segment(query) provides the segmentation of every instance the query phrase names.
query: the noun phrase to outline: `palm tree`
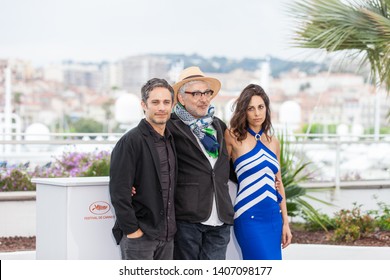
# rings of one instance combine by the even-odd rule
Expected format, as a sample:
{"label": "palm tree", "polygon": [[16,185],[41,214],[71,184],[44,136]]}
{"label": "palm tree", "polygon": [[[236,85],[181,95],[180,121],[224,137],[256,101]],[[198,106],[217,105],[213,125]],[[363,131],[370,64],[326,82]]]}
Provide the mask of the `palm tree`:
{"label": "palm tree", "polygon": [[312,206],[308,200],[318,201],[326,205],[333,205],[331,204],[308,194],[307,190],[299,185],[301,183],[310,180],[310,175],[305,169],[312,163],[299,158],[284,135],[279,136],[280,144],[280,157],[282,181],[285,189],[288,216],[293,217],[302,214],[311,222],[320,226],[326,231],[329,225],[327,220],[324,220],[323,215],[320,213]]}
{"label": "palm tree", "polygon": [[296,47],[316,49],[322,49],[328,52],[348,51],[352,58],[359,58],[361,67],[369,62],[373,83],[377,81],[386,87],[388,93],[390,89],[390,0],[298,0],[288,6],[288,11],[291,15],[298,23],[294,31],[295,35],[294,40]]}

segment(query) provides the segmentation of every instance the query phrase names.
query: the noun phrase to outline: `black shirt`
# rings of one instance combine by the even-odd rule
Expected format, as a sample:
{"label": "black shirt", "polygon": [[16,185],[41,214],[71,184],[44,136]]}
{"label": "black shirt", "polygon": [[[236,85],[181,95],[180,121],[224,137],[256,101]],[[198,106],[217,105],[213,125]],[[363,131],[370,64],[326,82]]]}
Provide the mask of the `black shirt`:
{"label": "black shirt", "polygon": [[164,211],[165,223],[164,230],[160,233],[159,240],[168,241],[172,239],[176,231],[175,213],[174,204],[174,194],[175,172],[175,158],[172,146],[173,144],[173,138],[169,130],[166,128],[163,136],[156,132],[149,123],[145,121],[148,125],[149,130],[153,138],[160,162],[160,167],[161,190],[164,206]]}

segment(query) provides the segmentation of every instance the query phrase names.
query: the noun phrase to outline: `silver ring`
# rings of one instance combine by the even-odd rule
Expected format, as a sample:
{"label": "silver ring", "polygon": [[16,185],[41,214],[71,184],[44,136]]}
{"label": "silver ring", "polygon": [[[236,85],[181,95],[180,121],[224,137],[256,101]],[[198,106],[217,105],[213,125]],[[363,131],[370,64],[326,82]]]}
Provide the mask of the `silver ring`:
{"label": "silver ring", "polygon": [[256,141],[259,141],[261,137],[261,135],[260,134],[256,134],[255,137]]}

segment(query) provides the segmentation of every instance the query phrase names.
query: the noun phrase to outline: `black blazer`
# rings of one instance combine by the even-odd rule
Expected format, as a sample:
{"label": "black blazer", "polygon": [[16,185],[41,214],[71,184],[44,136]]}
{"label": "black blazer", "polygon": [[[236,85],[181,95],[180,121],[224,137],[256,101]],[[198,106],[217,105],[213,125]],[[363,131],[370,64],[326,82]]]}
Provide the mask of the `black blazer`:
{"label": "black blazer", "polygon": [[[161,190],[160,163],[153,139],[144,118],[137,126],[122,136],[114,148],[111,154],[109,190],[112,204],[115,210],[116,218],[116,222],[113,229],[113,233],[118,244],[124,234],[134,233],[139,227],[147,235],[153,238],[157,238],[164,226],[164,208]],[[136,189],[136,195],[131,197],[131,188],[133,185]],[[176,151],[172,140],[171,144],[176,158]],[[175,173],[177,179],[177,163]]]}
{"label": "black blazer", "polygon": [[178,160],[178,166],[179,170],[175,194],[175,202],[176,220],[181,220],[196,223],[205,221],[209,218],[212,209],[213,195],[215,192],[216,203],[219,219],[226,224],[232,224],[234,212],[232,202],[230,198],[228,186],[229,172],[230,168],[228,155],[224,138],[224,133],[227,127],[225,123],[218,118],[214,117],[213,126],[217,132],[217,139],[220,145],[218,158],[213,169],[209,161],[203,152],[190,128],[179,119],[174,112],[168,122],[167,126],[174,137]]}

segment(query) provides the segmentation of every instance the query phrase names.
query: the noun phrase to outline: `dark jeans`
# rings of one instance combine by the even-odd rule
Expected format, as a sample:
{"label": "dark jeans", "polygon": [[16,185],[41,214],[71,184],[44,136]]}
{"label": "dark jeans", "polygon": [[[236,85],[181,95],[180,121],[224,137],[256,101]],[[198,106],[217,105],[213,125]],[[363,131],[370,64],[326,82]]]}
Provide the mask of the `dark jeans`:
{"label": "dark jeans", "polygon": [[230,240],[230,233],[231,225],[213,226],[209,226],[198,223],[194,224],[182,221],[177,221],[177,231],[175,236],[174,255],[174,259],[179,260],[222,260],[226,259],[226,254],[227,246]]}
{"label": "dark jeans", "polygon": [[155,239],[151,239],[144,234],[141,238],[128,238],[124,234],[120,242],[120,247],[123,260],[173,260],[173,240],[169,241],[163,241]]}

